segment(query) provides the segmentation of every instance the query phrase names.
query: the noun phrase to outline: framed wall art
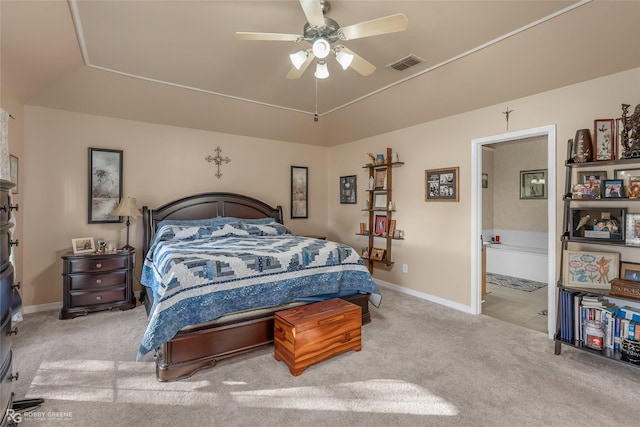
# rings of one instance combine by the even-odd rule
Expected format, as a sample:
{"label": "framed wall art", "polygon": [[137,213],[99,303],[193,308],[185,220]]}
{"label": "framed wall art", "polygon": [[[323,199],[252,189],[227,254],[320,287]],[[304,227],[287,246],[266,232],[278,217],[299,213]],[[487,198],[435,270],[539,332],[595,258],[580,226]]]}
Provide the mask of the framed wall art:
{"label": "framed wall art", "polygon": [[425,201],[444,201],[459,202],[459,167],[425,170]]}
{"label": "framed wall art", "polygon": [[621,261],[620,264],[620,279],[627,280],[636,282],[640,282],[640,263],[636,263]]}
{"label": "framed wall art", "polygon": [[634,214],[627,214],[626,237],[625,244],[629,246],[640,246],[640,214]]}
{"label": "framed wall art", "polygon": [[291,219],[300,218],[308,218],[308,167],[291,166]]}
{"label": "framed wall art", "polygon": [[122,197],[123,183],[122,175],[123,167],[123,151],[107,149],[89,148],[89,181],[88,188],[89,192],[88,197],[88,223],[118,223],[122,222],[122,217],[112,215],[112,213],[118,205]]}
{"label": "framed wall art", "polygon": [[573,240],[616,243],[621,244],[625,242],[626,214],[627,208],[572,208],[570,211],[570,222],[571,226],[570,237]]}
{"label": "framed wall art", "polygon": [[536,170],[520,171],[520,199],[547,199],[547,172],[546,168],[541,170]]}
{"label": "framed wall art", "polygon": [[10,155],[10,181],[16,185],[11,189],[12,194],[19,194],[19,161],[18,157],[14,156],[15,155]]}
{"label": "framed wall art", "polygon": [[340,204],[356,204],[357,193],[356,188],[356,175],[352,175],[350,176],[346,176],[340,177]]}
{"label": "framed wall art", "polygon": [[72,245],[73,251],[75,255],[82,254],[90,254],[96,251],[95,240],[91,237],[84,237],[82,238],[78,238],[72,239]]}
{"label": "framed wall art", "polygon": [[613,119],[600,119],[594,121],[594,161],[607,161],[614,160],[616,155],[615,134],[615,127]]}
{"label": "framed wall art", "polygon": [[615,278],[618,278],[620,255],[619,253],[605,252],[575,251],[565,250],[563,260],[563,278],[565,286],[583,288],[610,289],[610,281]]}

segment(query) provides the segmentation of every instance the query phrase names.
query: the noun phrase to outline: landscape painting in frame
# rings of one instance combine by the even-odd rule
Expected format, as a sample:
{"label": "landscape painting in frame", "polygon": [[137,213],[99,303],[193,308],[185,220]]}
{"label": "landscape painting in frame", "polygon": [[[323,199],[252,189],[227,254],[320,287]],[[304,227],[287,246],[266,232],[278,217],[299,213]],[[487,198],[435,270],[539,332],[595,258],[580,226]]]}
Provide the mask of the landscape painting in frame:
{"label": "landscape painting in frame", "polygon": [[291,166],[291,218],[308,218],[308,167]]}
{"label": "landscape painting in frame", "polygon": [[618,277],[619,271],[620,254],[611,252],[571,251],[566,249],[564,253],[563,269],[564,285],[569,287],[601,289],[610,289],[610,281]]}
{"label": "landscape painting in frame", "polygon": [[122,179],[123,151],[106,149],[89,148],[89,166],[88,223],[111,223],[122,222],[121,216],[113,216],[112,213],[118,205],[122,195],[123,184]]}

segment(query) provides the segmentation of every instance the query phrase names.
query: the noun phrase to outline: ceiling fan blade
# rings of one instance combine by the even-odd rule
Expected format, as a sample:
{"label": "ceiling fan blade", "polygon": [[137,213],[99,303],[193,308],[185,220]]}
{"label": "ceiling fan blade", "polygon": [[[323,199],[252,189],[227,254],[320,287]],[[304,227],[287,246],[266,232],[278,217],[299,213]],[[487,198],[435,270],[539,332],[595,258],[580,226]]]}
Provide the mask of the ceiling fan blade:
{"label": "ceiling fan blade", "polygon": [[355,24],[339,29],[340,38],[344,40],[348,40],[396,32],[405,31],[408,26],[408,21],[405,15],[401,13]]}
{"label": "ceiling fan blade", "polygon": [[305,62],[301,65],[300,69],[295,68],[295,65],[286,76],[287,79],[297,79],[301,77],[304,73],[308,67],[313,61],[315,59],[315,55],[309,50],[308,52],[308,56]]}
{"label": "ceiling fan blade", "polygon": [[249,40],[272,41],[289,41],[298,42],[303,40],[303,37],[300,35],[291,34],[269,33],[247,32],[236,32],[235,37],[240,40]]}
{"label": "ceiling fan blade", "polygon": [[375,66],[355,53],[351,50],[343,46],[340,46],[340,50],[344,51],[346,53],[353,55],[353,59],[350,65],[350,67],[363,76],[367,76],[371,74],[376,70]]}
{"label": "ceiling fan blade", "polygon": [[299,0],[300,3],[308,22],[311,26],[320,28],[326,26],[325,22],[324,17],[320,0]]}

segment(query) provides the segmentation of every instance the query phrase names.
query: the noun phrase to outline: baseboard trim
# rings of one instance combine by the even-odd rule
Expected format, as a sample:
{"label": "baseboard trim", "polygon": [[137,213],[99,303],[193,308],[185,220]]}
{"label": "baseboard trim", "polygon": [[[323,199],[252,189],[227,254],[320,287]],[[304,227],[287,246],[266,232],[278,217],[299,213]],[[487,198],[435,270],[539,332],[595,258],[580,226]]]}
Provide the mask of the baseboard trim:
{"label": "baseboard trim", "polygon": [[[29,314],[47,311],[53,311],[60,310],[63,305],[61,301],[52,303],[37,305],[23,306],[21,310],[22,310],[23,314]],[[133,291],[137,301],[140,296],[140,291]]]}
{"label": "baseboard trim", "polygon": [[409,295],[445,306],[456,310],[470,314],[475,314],[470,306],[461,304],[425,293],[420,292],[401,286],[375,278],[374,281],[378,286],[394,290],[401,293]]}

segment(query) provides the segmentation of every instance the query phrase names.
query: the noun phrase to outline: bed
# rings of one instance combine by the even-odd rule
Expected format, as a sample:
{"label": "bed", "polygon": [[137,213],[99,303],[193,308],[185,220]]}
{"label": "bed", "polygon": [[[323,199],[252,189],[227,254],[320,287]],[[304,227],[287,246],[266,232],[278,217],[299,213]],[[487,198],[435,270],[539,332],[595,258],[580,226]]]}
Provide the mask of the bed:
{"label": "bed", "polygon": [[[231,193],[203,193],[172,201],[156,209],[142,208],[144,229],[142,289],[141,298],[150,319],[141,343],[138,359],[155,350],[156,372],[158,381],[174,381],[189,377],[200,370],[214,365],[218,360],[248,352],[273,342],[274,313],[280,310],[337,296],[362,307],[362,324],[371,322],[369,302],[379,305],[380,294],[356,250],[338,243],[292,235],[283,224],[282,209],[247,196]],[[294,259],[309,259],[309,248],[317,259],[324,250],[331,250],[330,256],[323,255],[323,266],[315,259],[291,269],[291,261],[285,269],[274,268],[268,258],[260,258],[260,268],[257,261],[248,262],[244,252],[238,257],[227,249],[239,242],[241,251],[247,251],[247,245],[265,244],[279,257],[293,248],[302,247],[304,251]],[[196,266],[194,283],[176,280],[176,274],[185,269],[183,262],[190,268]],[[250,275],[241,279],[223,277],[225,271],[233,276],[238,262],[242,265],[242,271]],[[280,291],[284,285],[292,285],[293,290]],[[218,251],[222,246],[223,253],[206,252],[203,256],[199,251]],[[255,294],[266,295],[266,302],[257,298]],[[267,284],[275,284],[277,289],[268,288]],[[252,273],[258,270],[264,278]],[[248,280],[253,286],[244,286]],[[235,280],[243,286],[236,286]]]}

